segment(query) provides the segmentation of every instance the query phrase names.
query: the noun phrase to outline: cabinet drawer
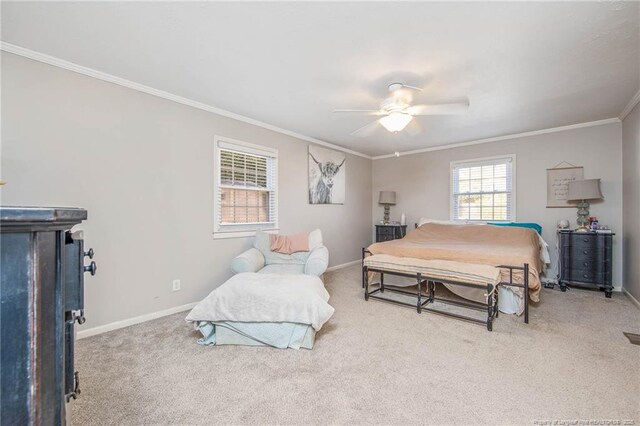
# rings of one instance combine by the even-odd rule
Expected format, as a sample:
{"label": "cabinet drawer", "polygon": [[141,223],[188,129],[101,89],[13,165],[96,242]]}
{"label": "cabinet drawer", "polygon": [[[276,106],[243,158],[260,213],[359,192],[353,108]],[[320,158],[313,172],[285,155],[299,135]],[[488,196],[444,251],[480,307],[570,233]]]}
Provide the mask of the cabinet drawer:
{"label": "cabinet drawer", "polygon": [[394,228],[390,227],[379,227],[377,231],[378,233],[378,235],[385,236],[393,236],[394,234]]}
{"label": "cabinet drawer", "polygon": [[582,236],[574,234],[566,237],[563,242],[563,246],[572,246],[578,248],[590,248],[594,247],[598,245],[598,238],[591,236]]}
{"label": "cabinet drawer", "polygon": [[569,269],[566,271],[566,279],[571,281],[575,281],[591,283],[604,283],[604,274],[600,272],[600,273],[593,270],[577,269]]}
{"label": "cabinet drawer", "polygon": [[377,238],[377,242],[381,242],[394,240],[395,238],[394,239],[393,235],[378,235]]}
{"label": "cabinet drawer", "polygon": [[595,247],[590,248],[586,247],[562,247],[562,256],[563,262],[582,261],[594,261],[601,258],[604,259],[604,253],[602,250]]}
{"label": "cabinet drawer", "polygon": [[572,257],[566,261],[563,265],[570,269],[596,270],[610,269],[609,261],[596,258],[581,258],[583,257],[574,258]]}

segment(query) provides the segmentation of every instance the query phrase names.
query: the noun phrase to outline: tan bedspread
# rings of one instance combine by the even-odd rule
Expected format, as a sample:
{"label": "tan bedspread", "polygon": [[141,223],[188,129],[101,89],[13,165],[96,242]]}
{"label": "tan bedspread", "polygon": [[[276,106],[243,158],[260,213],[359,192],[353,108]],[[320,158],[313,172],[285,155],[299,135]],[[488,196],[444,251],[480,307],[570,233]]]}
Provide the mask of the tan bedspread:
{"label": "tan bedspread", "polygon": [[[372,244],[368,249],[373,254],[384,254],[400,257],[408,257],[420,259],[435,259],[495,266],[502,265],[522,266],[525,262],[529,264],[529,295],[531,300],[538,302],[541,285],[539,275],[543,265],[539,256],[540,247],[536,231],[525,228],[484,225],[450,225],[427,223],[410,232],[402,239]],[[514,282],[523,284],[523,271],[514,271]],[[509,270],[502,270],[502,281],[509,281]],[[468,295],[471,300],[479,297]]]}

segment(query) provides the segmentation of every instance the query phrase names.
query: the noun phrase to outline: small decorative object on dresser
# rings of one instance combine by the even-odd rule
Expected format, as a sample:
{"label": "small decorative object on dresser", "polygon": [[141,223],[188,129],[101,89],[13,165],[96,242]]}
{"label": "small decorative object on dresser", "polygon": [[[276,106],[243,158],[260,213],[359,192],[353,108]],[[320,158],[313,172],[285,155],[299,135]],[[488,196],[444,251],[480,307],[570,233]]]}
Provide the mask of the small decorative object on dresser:
{"label": "small decorative object on dresser", "polygon": [[403,238],[406,234],[406,225],[394,224],[376,224],[376,242],[380,242],[394,240]]}
{"label": "small decorative object on dresser", "polygon": [[559,273],[558,282],[562,291],[566,291],[567,284],[589,285],[596,286],[605,292],[606,297],[610,299],[612,292],[612,253],[613,233],[585,232],[580,232],[568,230],[559,230],[559,264],[558,269]]}
{"label": "small decorative object on dresser", "polygon": [[396,205],[396,195],[395,191],[380,191],[379,196],[379,204],[384,205],[384,224],[389,224],[390,205]]}
{"label": "small decorative object on dresser", "polygon": [[579,201],[577,205],[578,211],[578,216],[577,220],[578,226],[575,231],[578,232],[585,232],[589,231],[589,204],[588,200],[595,200],[603,198],[600,188],[600,179],[587,179],[585,180],[577,180],[569,182],[568,187],[568,200]]}

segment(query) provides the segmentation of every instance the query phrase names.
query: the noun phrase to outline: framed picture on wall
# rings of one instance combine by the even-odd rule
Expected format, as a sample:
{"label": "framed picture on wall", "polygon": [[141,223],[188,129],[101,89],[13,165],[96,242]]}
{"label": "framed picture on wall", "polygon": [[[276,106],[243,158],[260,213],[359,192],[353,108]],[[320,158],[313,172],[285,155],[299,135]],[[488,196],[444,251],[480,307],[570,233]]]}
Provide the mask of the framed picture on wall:
{"label": "framed picture on wall", "polygon": [[344,152],[326,149],[309,144],[309,150],[308,154],[309,158],[308,166],[309,176],[309,204],[344,204],[345,198],[346,164],[346,156]]}
{"label": "framed picture on wall", "polygon": [[554,208],[575,207],[575,204],[568,201],[568,186],[571,181],[584,179],[584,171],[583,167],[563,162],[547,170],[547,208]]}

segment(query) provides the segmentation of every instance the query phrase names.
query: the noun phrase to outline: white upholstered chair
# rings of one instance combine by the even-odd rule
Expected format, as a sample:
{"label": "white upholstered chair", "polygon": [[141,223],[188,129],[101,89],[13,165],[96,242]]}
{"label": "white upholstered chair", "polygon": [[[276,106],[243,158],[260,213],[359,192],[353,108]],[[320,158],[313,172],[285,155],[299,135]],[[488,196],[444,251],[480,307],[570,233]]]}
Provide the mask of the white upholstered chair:
{"label": "white upholstered chair", "polygon": [[231,267],[234,273],[249,272],[291,274],[303,274],[321,276],[327,269],[329,258],[328,250],[323,244],[321,231],[317,229],[309,233],[309,251],[290,254],[284,254],[270,251],[270,235],[259,230],[256,234],[253,247],[233,259]]}

